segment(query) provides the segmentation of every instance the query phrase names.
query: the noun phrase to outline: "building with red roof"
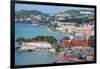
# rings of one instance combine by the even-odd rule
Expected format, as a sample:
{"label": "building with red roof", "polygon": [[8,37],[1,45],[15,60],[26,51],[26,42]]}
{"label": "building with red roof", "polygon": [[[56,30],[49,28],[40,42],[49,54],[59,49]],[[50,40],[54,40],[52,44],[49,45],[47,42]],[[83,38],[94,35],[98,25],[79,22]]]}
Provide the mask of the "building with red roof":
{"label": "building with red roof", "polygon": [[62,43],[62,45],[66,48],[72,47],[81,48],[90,48],[91,47],[88,43],[83,40],[63,40]]}

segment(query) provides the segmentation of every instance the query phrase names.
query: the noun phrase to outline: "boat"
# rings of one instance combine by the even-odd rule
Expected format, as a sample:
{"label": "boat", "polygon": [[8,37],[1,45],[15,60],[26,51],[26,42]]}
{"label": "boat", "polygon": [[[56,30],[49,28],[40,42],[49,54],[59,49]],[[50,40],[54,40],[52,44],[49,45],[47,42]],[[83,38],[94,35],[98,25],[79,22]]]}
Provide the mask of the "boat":
{"label": "boat", "polygon": [[33,23],[32,25],[34,26],[38,26],[40,24]]}

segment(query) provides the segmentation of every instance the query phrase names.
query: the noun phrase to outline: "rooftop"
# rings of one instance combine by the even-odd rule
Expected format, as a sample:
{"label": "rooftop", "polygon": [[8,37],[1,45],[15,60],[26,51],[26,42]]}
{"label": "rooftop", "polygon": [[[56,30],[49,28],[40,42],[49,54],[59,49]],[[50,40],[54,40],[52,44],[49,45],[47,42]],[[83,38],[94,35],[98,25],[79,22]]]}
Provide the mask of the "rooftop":
{"label": "rooftop", "polygon": [[62,43],[63,46],[66,47],[90,47],[90,45],[86,42],[83,40],[63,40]]}

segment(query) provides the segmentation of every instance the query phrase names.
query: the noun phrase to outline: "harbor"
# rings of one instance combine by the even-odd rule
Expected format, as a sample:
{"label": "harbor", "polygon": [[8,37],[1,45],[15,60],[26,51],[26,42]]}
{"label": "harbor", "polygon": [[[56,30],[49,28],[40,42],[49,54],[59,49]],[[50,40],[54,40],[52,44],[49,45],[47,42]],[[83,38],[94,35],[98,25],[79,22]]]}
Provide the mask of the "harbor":
{"label": "harbor", "polygon": [[[46,6],[42,6],[32,5],[33,6],[31,9],[27,10],[27,8],[20,8],[16,6],[15,11],[15,50],[15,65],[29,65],[48,64],[54,64],[65,63],[84,62],[95,61],[95,22],[95,18],[94,9],[90,8],[83,8],[81,9],[77,7],[70,8],[70,7],[63,8],[63,6],[58,8],[57,6],[53,7]],[[30,8],[28,5],[22,5],[24,6]],[[43,8],[46,9],[48,9],[48,11],[43,10]],[[38,6],[37,7],[37,8],[34,7]],[[42,7],[41,9],[39,8]],[[17,9],[19,8],[19,10]],[[20,4],[19,5],[20,7]]]}
{"label": "harbor", "polygon": [[[56,46],[58,47],[53,46],[54,44],[46,42],[47,41],[39,41],[23,42],[20,43],[18,42],[15,43],[16,49],[15,53],[16,53],[15,55],[16,57],[15,62],[16,60],[16,65],[35,64],[43,64],[62,63],[76,62],[80,62],[93,61],[94,57],[94,48],[93,48],[85,42],[83,41],[85,40],[67,40],[59,41],[67,35],[68,36],[71,34],[66,35],[64,34],[60,34],[56,32],[51,32],[51,30],[44,26],[34,26],[30,24],[28,24],[16,23],[16,33],[20,33],[16,36],[16,40],[19,37],[30,38],[34,37],[40,34],[43,35],[47,36],[51,36],[51,35],[55,37],[57,39]],[[28,62],[27,60],[28,59],[29,59]],[[27,61],[27,63],[25,63],[26,61]],[[80,38],[75,38],[78,39]],[[38,59],[40,60],[35,60]],[[21,61],[18,61],[19,60]]]}

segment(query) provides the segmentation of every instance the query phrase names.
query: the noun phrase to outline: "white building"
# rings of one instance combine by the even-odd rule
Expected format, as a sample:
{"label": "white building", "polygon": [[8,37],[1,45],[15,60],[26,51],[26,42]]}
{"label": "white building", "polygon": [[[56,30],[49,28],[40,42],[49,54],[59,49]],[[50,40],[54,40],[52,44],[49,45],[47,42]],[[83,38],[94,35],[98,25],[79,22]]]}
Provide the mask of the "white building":
{"label": "white building", "polygon": [[23,44],[22,42],[22,47],[20,48],[25,49],[29,49],[42,48],[47,48],[45,49],[50,48],[51,48],[51,44],[46,42],[24,42]]}
{"label": "white building", "polygon": [[77,24],[74,22],[73,23],[67,22],[57,22],[57,25],[61,27],[69,26],[73,26]]}
{"label": "white building", "polygon": [[57,17],[67,17],[65,16],[70,17],[70,14],[64,13],[60,13],[55,15]]}
{"label": "white building", "polygon": [[25,45],[21,46],[22,51],[23,50],[27,50],[31,49],[32,50],[36,49],[36,46],[35,45],[31,45],[27,46],[28,45]]}
{"label": "white building", "polygon": [[65,28],[63,27],[56,27],[56,31],[57,30],[64,32],[65,32]]}
{"label": "white building", "polygon": [[80,14],[85,14],[90,15],[88,14],[92,15],[95,13],[88,11],[80,11]]}
{"label": "white building", "polygon": [[26,18],[23,20],[29,21],[32,19],[29,17],[27,18]]}
{"label": "white building", "polygon": [[63,32],[68,32],[66,33],[71,32],[73,32],[74,31],[76,27],[75,28],[76,23],[72,23],[66,22],[68,23],[62,22],[57,22],[57,25],[60,27],[56,27],[56,29]]}

